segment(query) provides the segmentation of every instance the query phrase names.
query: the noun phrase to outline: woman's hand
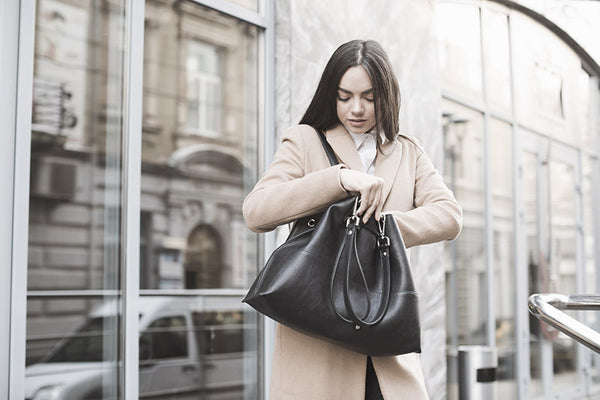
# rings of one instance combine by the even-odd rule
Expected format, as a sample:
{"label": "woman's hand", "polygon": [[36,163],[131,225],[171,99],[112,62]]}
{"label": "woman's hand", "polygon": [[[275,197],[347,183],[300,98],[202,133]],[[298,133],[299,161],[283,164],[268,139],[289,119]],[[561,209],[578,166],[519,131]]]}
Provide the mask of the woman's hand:
{"label": "woman's hand", "polygon": [[383,205],[383,191],[384,181],[382,178],[362,172],[349,169],[340,169],[340,180],[341,184],[345,190],[354,195],[360,195],[360,205],[358,211],[358,215],[362,215],[363,222],[366,223],[372,214],[378,222],[379,221]]}

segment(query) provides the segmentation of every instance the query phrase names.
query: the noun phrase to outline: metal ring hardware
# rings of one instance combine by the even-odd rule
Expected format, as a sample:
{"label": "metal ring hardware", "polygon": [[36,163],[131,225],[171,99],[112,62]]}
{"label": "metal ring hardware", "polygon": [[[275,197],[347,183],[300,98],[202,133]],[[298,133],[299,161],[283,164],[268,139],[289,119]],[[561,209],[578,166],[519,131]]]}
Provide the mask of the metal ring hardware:
{"label": "metal ring hardware", "polygon": [[358,216],[354,215],[352,216],[347,218],[346,223],[346,227],[350,226],[350,224],[353,224],[358,227],[360,224],[360,219]]}

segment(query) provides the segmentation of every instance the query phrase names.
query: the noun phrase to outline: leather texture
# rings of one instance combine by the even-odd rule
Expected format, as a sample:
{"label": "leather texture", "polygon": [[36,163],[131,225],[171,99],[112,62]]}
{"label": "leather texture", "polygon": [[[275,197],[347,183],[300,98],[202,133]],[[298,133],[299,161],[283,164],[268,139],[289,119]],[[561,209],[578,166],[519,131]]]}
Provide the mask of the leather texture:
{"label": "leather texture", "polygon": [[[420,351],[420,328],[418,315],[418,301],[404,244],[397,225],[391,215],[382,214],[384,223],[370,219],[365,225],[354,213],[357,198],[350,197],[330,205],[323,214],[299,219],[285,242],[274,251],[243,300],[258,311],[283,324],[302,333],[334,343],[355,352],[375,356],[397,355]],[[321,132],[318,132],[331,164],[337,163],[336,157]]]}

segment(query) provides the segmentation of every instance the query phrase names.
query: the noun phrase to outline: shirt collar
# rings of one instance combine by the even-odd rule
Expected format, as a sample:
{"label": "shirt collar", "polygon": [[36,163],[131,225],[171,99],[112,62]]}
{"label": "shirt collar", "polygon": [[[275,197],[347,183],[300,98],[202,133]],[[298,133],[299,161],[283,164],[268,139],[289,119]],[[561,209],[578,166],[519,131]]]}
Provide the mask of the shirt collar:
{"label": "shirt collar", "polygon": [[[362,145],[366,137],[366,135],[371,135],[375,137],[376,137],[376,130],[374,129],[368,132],[363,133],[361,134],[357,134],[353,133],[346,129],[347,132],[349,133],[353,140],[357,149]],[[387,138],[384,134],[380,133],[379,135],[381,144],[385,144],[387,140]]]}

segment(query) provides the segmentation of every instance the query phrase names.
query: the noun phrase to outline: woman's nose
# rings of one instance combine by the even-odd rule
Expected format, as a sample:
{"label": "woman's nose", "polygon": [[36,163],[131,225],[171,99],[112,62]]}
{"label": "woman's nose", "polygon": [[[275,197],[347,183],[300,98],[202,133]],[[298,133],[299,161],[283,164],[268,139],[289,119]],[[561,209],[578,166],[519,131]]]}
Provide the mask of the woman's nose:
{"label": "woman's nose", "polygon": [[353,100],[351,109],[352,113],[357,114],[361,114],[364,110],[362,103],[360,100]]}

